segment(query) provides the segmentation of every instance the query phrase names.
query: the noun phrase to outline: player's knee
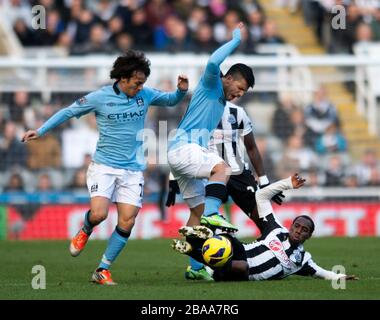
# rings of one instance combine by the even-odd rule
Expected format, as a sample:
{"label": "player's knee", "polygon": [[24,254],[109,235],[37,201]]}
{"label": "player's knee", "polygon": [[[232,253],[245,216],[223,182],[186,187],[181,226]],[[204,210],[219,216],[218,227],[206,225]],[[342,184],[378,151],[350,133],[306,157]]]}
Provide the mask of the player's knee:
{"label": "player's knee", "polygon": [[133,217],[119,217],[118,222],[118,226],[119,226],[124,230],[131,231],[134,226],[135,222],[135,216],[131,216]]}
{"label": "player's knee", "polygon": [[225,162],[221,162],[214,166],[211,173],[216,175],[222,175],[228,177],[231,175],[231,167],[226,164]]}
{"label": "player's knee", "polygon": [[91,209],[91,212],[90,219],[93,224],[98,224],[105,220],[107,218],[108,214],[107,210],[101,209]]}

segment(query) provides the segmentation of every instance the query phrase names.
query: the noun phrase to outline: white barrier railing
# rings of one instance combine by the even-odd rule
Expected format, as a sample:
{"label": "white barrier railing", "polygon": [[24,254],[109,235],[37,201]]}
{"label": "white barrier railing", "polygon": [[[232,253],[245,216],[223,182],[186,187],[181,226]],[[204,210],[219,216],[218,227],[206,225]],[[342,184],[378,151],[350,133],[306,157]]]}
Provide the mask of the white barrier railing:
{"label": "white barrier railing", "polygon": [[[257,56],[236,54],[229,57],[222,66],[222,71],[226,71],[233,63],[242,62],[254,67],[256,78],[255,92],[292,92],[295,99],[304,104],[310,101],[311,94],[315,86],[309,67],[351,67],[356,70],[355,78],[357,93],[357,110],[369,120],[369,129],[371,133],[379,133],[378,109],[376,97],[380,95],[380,87],[375,80],[380,69],[380,56],[366,55],[301,56],[288,45],[282,53],[277,47],[276,55]],[[24,58],[0,57],[0,92],[23,90],[41,92],[47,101],[53,92],[89,92],[109,82],[109,73],[116,56],[86,56],[84,57],[60,57],[56,58],[46,57]],[[170,79],[175,82],[178,74],[183,73],[187,74],[190,80],[190,91],[194,88],[207,62],[209,55],[183,54],[168,54],[146,53],[152,64],[152,72],[147,84],[153,86],[159,85],[163,79]]]}

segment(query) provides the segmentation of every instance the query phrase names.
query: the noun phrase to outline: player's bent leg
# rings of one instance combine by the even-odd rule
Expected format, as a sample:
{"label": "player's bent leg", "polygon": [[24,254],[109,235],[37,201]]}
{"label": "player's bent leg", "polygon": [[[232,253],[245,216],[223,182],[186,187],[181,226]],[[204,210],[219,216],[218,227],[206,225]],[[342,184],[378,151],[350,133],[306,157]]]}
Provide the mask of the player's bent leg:
{"label": "player's bent leg", "polygon": [[91,209],[88,211],[86,213],[83,226],[74,237],[71,241],[69,249],[70,253],[73,257],[77,257],[84,249],[93,230],[93,228],[104,220],[105,220],[108,214],[109,203],[109,199],[105,197],[98,196],[91,198]]}
{"label": "player's bent leg", "polygon": [[230,171],[230,167],[223,162],[217,164],[213,167],[209,181],[206,186],[205,190],[206,192],[205,209],[203,215],[201,219],[201,224],[208,226],[214,229],[219,228],[225,231],[235,232],[239,229],[229,222],[219,213],[219,209],[222,203],[227,195],[227,189],[226,184],[229,178]]}

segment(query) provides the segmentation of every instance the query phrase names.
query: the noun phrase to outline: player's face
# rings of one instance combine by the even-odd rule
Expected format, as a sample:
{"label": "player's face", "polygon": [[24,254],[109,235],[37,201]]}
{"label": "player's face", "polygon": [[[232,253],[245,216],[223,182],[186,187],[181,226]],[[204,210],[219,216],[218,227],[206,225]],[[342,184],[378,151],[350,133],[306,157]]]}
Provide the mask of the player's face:
{"label": "player's face", "polygon": [[289,241],[293,244],[298,245],[296,244],[301,244],[305,241],[310,238],[311,234],[311,225],[310,221],[302,217],[301,217],[297,219],[296,219],[292,225],[289,231]]}
{"label": "player's face", "polygon": [[246,80],[242,77],[233,78],[232,76],[228,76],[226,80],[225,87],[225,97],[227,101],[230,101],[241,97],[246,93],[248,89],[248,85]]}
{"label": "player's face", "polygon": [[137,95],[139,91],[143,90],[143,86],[147,79],[144,73],[139,71],[133,74],[130,78],[122,78],[120,82],[121,82],[121,87],[123,92],[130,97],[133,97]]}

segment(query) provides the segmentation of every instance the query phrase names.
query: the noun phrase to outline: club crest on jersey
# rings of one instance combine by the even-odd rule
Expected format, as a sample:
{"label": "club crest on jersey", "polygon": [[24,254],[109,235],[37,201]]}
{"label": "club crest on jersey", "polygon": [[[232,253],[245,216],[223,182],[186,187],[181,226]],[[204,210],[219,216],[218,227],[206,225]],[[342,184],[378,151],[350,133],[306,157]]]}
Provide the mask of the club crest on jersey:
{"label": "club crest on jersey", "polygon": [[139,107],[144,106],[144,102],[143,98],[139,97],[137,97],[136,100],[137,104]]}
{"label": "club crest on jersey", "polygon": [[77,104],[82,105],[86,103],[87,103],[87,101],[86,97],[82,97],[77,100],[76,101]]}
{"label": "club crest on jersey", "polygon": [[300,251],[299,250],[295,250],[291,256],[290,257],[290,258],[294,263],[299,264],[301,263],[302,259],[302,255]]}
{"label": "club crest on jersey", "polygon": [[269,246],[271,250],[276,251],[278,251],[282,249],[282,245],[280,241],[276,240],[273,240],[269,242]]}
{"label": "club crest on jersey", "polygon": [[236,122],[236,117],[235,119],[234,115],[230,114],[228,117],[227,121],[231,124],[235,124]]}

